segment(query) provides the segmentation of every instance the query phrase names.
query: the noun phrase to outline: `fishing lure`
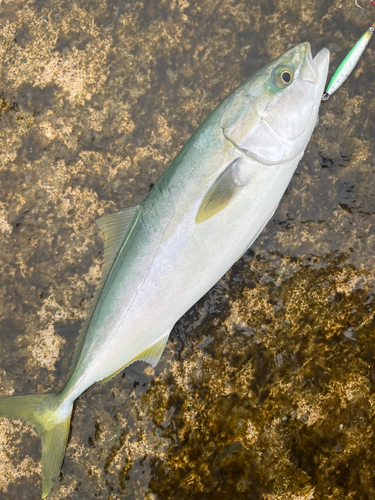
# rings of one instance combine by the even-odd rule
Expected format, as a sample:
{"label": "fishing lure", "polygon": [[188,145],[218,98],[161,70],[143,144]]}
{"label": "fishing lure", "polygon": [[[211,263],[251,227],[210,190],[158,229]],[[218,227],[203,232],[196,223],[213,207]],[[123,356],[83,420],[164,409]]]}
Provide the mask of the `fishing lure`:
{"label": "fishing lure", "polygon": [[356,43],[339,66],[329,83],[327,87],[326,91],[323,95],[322,100],[327,100],[346,80],[352,72],[357,64],[360,58],[367,46],[375,30],[375,23],[369,27],[362,37]]}

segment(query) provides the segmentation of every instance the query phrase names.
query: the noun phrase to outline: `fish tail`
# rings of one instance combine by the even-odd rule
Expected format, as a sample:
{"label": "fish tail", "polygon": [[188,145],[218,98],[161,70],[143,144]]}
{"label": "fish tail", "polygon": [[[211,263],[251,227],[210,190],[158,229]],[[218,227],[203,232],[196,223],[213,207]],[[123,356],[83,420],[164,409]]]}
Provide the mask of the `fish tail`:
{"label": "fish tail", "polygon": [[58,392],[48,394],[35,394],[0,398],[0,417],[5,417],[19,419],[26,421],[34,427],[40,435],[42,440],[42,498],[46,497],[52,489],[63,462],[69,432],[72,407],[72,403],[61,403],[57,396]]}

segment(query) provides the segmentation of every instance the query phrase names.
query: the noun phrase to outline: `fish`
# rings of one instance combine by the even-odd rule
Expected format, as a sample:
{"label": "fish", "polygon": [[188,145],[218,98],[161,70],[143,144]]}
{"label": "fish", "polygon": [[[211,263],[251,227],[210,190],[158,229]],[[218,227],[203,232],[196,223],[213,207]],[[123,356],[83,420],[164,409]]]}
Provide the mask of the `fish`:
{"label": "fish", "polygon": [[253,243],[274,213],[312,135],[327,77],[330,52],[324,47],[313,59],[309,42],[294,47],[259,70],[224,99],[196,130],[141,204],[100,218],[98,223],[104,235],[104,256],[101,278],[77,340],[69,373],[62,389],[54,393],[17,395],[0,399],[0,416],[24,420],[35,427],[42,439],[42,499],[52,491],[62,464],[68,437],[73,403],[84,391],[96,382],[104,383],[135,361],[144,360],[154,367],[158,363],[175,322],[219,280]]}
{"label": "fish", "polygon": [[338,90],[351,74],[370,41],[375,30],[375,23],[369,27],[359,40],[356,43],[344,59],[339,66],[332,77],[322,98],[325,102],[336,90]]}

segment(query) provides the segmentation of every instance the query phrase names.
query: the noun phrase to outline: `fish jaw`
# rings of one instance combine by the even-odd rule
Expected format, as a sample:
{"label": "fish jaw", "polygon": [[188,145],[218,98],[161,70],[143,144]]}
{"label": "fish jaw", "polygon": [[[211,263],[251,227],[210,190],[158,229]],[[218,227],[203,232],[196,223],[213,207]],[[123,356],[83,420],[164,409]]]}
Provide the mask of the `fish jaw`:
{"label": "fish jaw", "polygon": [[317,73],[318,77],[322,74],[322,78],[320,79],[316,89],[316,98],[320,100],[323,93],[328,73],[330,56],[330,51],[326,48],[322,48],[313,59],[314,68]]}

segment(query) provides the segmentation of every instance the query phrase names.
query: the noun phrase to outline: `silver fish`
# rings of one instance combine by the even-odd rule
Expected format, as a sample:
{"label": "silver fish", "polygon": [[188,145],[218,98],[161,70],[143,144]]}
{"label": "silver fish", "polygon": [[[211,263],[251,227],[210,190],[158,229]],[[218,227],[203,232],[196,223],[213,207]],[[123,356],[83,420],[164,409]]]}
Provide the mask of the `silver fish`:
{"label": "silver fish", "polygon": [[60,392],[0,398],[0,416],[23,419],[34,426],[42,437],[42,479],[43,499],[50,492],[63,461],[74,400],[95,382],[105,382],[135,360],[145,360],[154,367],[160,358],[173,325],[199,298],[206,293],[249,248],[273,214],[307,145],[315,125],[329,66],[329,51],[323,48],[313,60],[309,43],[302,43],[268,64],[241,85],[218,106],[194,133],[141,205],[99,219],[99,225],[105,235],[104,260],[101,281],[79,335],[68,379]]}

